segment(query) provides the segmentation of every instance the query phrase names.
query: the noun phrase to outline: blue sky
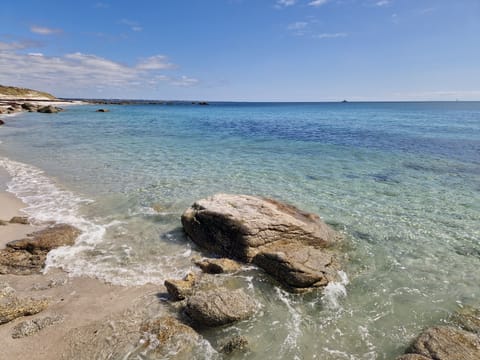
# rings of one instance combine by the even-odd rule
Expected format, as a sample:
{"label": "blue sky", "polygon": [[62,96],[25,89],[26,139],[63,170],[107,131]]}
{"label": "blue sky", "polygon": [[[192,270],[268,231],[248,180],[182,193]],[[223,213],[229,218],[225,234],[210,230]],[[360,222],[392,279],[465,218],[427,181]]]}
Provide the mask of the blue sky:
{"label": "blue sky", "polygon": [[403,100],[480,100],[480,0],[168,0],[106,0],[102,1],[8,0],[1,4],[0,21],[0,84],[30,87],[48,91],[62,97],[81,97],[258,101]]}

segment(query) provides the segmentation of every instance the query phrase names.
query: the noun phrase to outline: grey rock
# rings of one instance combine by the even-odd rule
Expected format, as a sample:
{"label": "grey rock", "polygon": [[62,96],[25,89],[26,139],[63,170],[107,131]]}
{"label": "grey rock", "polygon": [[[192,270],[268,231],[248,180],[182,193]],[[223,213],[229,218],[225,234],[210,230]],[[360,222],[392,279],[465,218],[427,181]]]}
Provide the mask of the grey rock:
{"label": "grey rock", "polygon": [[240,289],[232,291],[221,288],[209,291],[199,291],[188,298],[185,310],[186,315],[190,317],[197,325],[204,326],[218,326],[227,324],[246,319],[252,316],[257,311],[257,306],[253,299],[251,298]]}
{"label": "grey rock", "polygon": [[407,352],[408,353],[422,355],[429,359],[440,360],[476,360],[480,359],[480,336],[457,328],[446,326],[437,326],[428,329],[419,336],[413,343]]}
{"label": "grey rock", "polygon": [[37,112],[42,113],[57,113],[61,111],[63,111],[63,109],[50,105],[46,106],[44,106],[37,109]]}
{"label": "grey rock", "polygon": [[45,328],[62,322],[64,319],[62,315],[57,315],[55,316],[49,316],[37,319],[30,320],[21,322],[14,327],[12,331],[12,338],[16,339],[25,337],[33,335]]}

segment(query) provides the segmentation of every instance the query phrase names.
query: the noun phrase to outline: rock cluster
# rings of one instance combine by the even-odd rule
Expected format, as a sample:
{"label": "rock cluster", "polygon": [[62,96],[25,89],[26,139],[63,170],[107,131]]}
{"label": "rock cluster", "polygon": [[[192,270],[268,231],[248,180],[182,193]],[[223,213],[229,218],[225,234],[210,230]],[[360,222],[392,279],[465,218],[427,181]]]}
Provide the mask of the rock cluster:
{"label": "rock cluster", "polygon": [[27,275],[41,272],[45,264],[46,257],[49,251],[61,246],[73,245],[80,232],[77,228],[66,224],[59,224],[30,234],[24,239],[12,241],[6,244],[6,248],[0,251],[0,274],[6,274]]}
{"label": "rock cluster", "polygon": [[34,104],[27,102],[0,102],[0,114],[9,114],[21,112],[25,111],[28,112],[51,113],[57,113],[63,111],[63,109],[59,107],[52,105],[40,105]]}
{"label": "rock cluster", "polygon": [[11,321],[20,317],[36,314],[44,310],[48,305],[48,301],[44,299],[22,298],[18,297],[15,290],[5,283],[0,283],[0,325]]}
{"label": "rock cluster", "polygon": [[182,214],[182,223],[185,231],[190,238],[201,247],[220,255],[258,265],[292,291],[299,292],[326,285],[335,278],[339,265],[333,252],[327,249],[338,243],[339,235],[316,215],[302,211],[293,206],[270,199],[245,195],[217,194],[211,197],[197,201]]}

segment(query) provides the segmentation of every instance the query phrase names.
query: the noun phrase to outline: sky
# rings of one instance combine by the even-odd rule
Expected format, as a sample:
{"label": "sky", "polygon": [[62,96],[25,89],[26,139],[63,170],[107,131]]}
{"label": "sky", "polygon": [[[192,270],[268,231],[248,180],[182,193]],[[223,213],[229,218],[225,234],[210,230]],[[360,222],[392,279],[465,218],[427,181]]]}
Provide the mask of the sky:
{"label": "sky", "polygon": [[25,87],[48,91],[59,97],[153,99],[225,101],[337,101],[345,99],[353,101],[450,100],[480,100],[480,0],[134,0],[29,0],[3,0],[0,9],[0,84]]}

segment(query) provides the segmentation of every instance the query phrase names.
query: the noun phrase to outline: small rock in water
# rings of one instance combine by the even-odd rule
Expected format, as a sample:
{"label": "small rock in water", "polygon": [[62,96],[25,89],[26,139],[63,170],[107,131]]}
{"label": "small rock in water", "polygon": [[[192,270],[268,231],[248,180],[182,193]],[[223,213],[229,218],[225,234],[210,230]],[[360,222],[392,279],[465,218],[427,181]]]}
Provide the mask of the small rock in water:
{"label": "small rock in water", "polygon": [[12,338],[16,338],[15,339],[33,335],[37,333],[46,327],[60,323],[64,320],[62,315],[57,315],[55,316],[50,316],[32,320],[25,321],[21,322],[14,327],[12,333]]}
{"label": "small rock in water", "polygon": [[109,109],[102,109],[104,108],[96,110],[96,112],[109,112]]}
{"label": "small rock in water", "polygon": [[4,120],[1,120],[0,118],[0,125],[4,125],[5,124]]}
{"label": "small rock in water", "polygon": [[240,264],[233,260],[225,258],[220,259],[204,259],[200,261],[195,261],[195,265],[199,266],[204,273],[215,274],[225,273],[238,271],[241,268]]}
{"label": "small rock in water", "polygon": [[238,335],[233,337],[229,339],[221,345],[220,352],[226,354],[230,354],[234,352],[241,351],[245,351],[248,349],[248,345],[249,343],[246,337]]}
{"label": "small rock in water", "polygon": [[28,217],[20,216],[16,216],[11,218],[10,223],[21,224],[25,224],[25,225],[29,224],[29,222]]}
{"label": "small rock in water", "polygon": [[170,296],[175,300],[184,300],[188,296],[192,294],[196,279],[194,273],[189,273],[181,280],[169,279],[165,280],[164,284]]}
{"label": "small rock in water", "polygon": [[255,301],[240,289],[232,291],[221,288],[209,291],[198,291],[188,299],[185,311],[186,315],[196,322],[199,326],[218,326],[227,324],[246,319],[250,317],[256,312],[257,308]]}

